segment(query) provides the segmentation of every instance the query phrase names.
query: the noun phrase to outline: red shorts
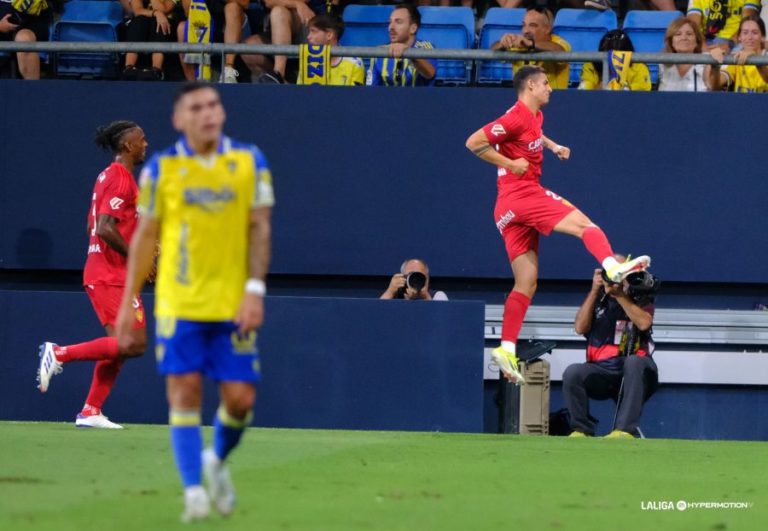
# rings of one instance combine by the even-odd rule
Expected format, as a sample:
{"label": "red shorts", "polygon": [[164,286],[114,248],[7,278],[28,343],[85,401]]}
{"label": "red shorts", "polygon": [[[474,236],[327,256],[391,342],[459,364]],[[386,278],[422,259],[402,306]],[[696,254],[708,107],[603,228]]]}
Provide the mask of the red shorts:
{"label": "red shorts", "polygon": [[[124,289],[124,286],[102,285],[86,285],[85,290],[89,298],[100,321],[103,326],[115,326],[116,321]],[[142,301],[140,297],[135,297],[133,301],[134,315],[134,322],[133,329],[141,329],[146,327],[146,317]]]}
{"label": "red shorts", "polygon": [[570,202],[535,182],[528,182],[523,181],[499,189],[494,212],[495,223],[503,238],[510,262],[519,256],[529,251],[538,252],[539,234],[549,235],[557,224],[566,216],[576,209]]}

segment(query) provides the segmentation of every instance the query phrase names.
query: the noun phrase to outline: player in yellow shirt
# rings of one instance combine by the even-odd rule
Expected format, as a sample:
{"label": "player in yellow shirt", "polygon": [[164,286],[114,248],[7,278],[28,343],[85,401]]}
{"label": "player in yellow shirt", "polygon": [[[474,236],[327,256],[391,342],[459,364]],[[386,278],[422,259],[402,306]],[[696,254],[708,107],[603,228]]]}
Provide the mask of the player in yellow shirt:
{"label": "player in yellow shirt", "polygon": [[[139,223],[130,245],[126,283],[116,328],[119,345],[129,346],[133,337],[129,333],[133,317],[131,300],[139,291],[152,265],[156,239],[162,248],[158,266],[155,307],[157,326],[156,353],[160,372],[166,377],[172,447],[185,491],[184,521],[207,518],[211,503],[224,516],[232,512],[235,500],[234,491],[224,460],[237,445],[245,428],[249,425],[260,374],[255,332],[263,320],[264,280],[270,257],[270,216],[274,200],[270,173],[264,156],[255,146],[239,143],[221,134],[226,116],[218,93],[212,85],[196,82],[181,86],[174,104],[173,125],[183,135],[174,146],[154,156],[145,167],[140,178]],[[203,451],[201,427],[202,382],[203,374],[218,382],[221,403],[214,420],[213,447]],[[202,486],[203,471],[207,482],[207,492]]]}
{"label": "player in yellow shirt", "polygon": [[[341,18],[336,15],[328,14],[320,14],[309,20],[307,42],[312,45],[338,46],[339,42],[344,30],[344,24]],[[364,85],[366,73],[361,58],[343,57],[333,57],[331,63],[329,85],[349,86],[354,85]],[[297,84],[303,84],[302,74],[300,70]]]}
{"label": "player in yellow shirt", "polygon": [[[738,30],[738,38],[741,49],[736,55],[738,65],[728,65],[721,68],[718,64],[705,69],[705,77],[708,81],[712,90],[727,88],[735,92],[750,93],[763,93],[768,92],[768,65],[757,66],[744,64],[749,56],[765,54],[766,27],[762,19],[756,15],[751,15],[743,18]],[[721,49],[716,48],[710,50],[712,57],[722,62],[726,53]]]}
{"label": "player in yellow shirt", "polygon": [[[617,82],[609,84],[608,90],[650,91],[652,87],[648,68],[644,63],[629,63],[627,72],[622,75],[616,71]],[[602,52],[616,51],[633,52],[634,47],[628,35],[622,30],[609,30],[601,39],[598,49]],[[584,63],[579,88],[586,90],[602,89],[602,63]]]}
{"label": "player in yellow shirt", "polygon": [[[522,34],[504,34],[500,40],[492,45],[492,50],[525,51],[532,51],[571,52],[571,46],[566,40],[552,33],[553,15],[549,10],[541,8],[532,8],[527,10],[523,20]],[[540,66],[546,72],[550,86],[554,89],[568,89],[569,77],[569,63],[542,62],[536,61],[517,61],[512,64],[513,72],[517,72],[520,68],[526,65]]]}
{"label": "player in yellow shirt", "polygon": [[759,0],[690,0],[687,11],[687,15],[703,32],[705,39],[705,48],[720,47],[728,51],[732,48],[737,35],[739,26],[742,18],[751,15],[757,15],[761,8]]}

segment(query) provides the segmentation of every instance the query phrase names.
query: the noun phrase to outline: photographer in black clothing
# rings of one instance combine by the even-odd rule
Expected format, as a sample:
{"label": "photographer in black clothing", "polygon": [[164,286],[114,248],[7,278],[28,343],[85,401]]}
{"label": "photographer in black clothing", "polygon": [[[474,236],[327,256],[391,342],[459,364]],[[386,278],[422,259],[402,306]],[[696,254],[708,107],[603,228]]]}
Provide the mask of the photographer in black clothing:
{"label": "photographer in black clothing", "polygon": [[433,300],[448,300],[447,295],[441,291],[430,291],[429,286],[430,278],[428,265],[423,260],[412,258],[403,262],[400,269],[400,273],[393,275],[388,287],[379,299]]}
{"label": "photographer in black clothing", "polygon": [[622,284],[606,283],[599,268],[594,274],[592,288],[576,316],[574,326],[576,333],[585,335],[587,342],[587,362],[570,365],[563,374],[563,391],[566,404],[571,417],[572,436],[594,436],[595,424],[589,414],[589,399],[604,400],[611,399],[619,401],[615,429],[607,436],[613,438],[632,438],[637,429],[644,404],[658,388],[658,370],[652,358],[653,349],[652,332],[655,295],[661,282],[646,270],[630,274]]}

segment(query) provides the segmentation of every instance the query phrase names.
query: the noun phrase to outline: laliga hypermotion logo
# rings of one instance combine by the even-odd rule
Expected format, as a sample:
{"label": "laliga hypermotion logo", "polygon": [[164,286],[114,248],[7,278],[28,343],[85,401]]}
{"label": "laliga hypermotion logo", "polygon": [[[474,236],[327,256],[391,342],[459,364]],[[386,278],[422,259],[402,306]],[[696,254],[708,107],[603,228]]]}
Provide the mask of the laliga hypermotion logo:
{"label": "laliga hypermotion logo", "polygon": [[491,129],[491,133],[495,136],[497,136],[506,135],[506,131],[502,125],[500,124],[494,124],[492,128]]}

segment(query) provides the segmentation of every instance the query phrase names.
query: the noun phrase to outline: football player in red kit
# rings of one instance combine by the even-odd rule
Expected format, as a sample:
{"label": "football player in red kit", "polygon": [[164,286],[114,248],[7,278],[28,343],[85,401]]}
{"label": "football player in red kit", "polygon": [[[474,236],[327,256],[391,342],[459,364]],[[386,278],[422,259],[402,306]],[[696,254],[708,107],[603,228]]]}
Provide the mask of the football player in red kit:
{"label": "football player in red kit", "polygon": [[466,145],[476,156],[498,167],[498,194],[494,214],[496,225],[503,238],[515,279],[514,288],[506,299],[503,318],[501,346],[493,351],[492,358],[509,381],[521,384],[525,382],[519,371],[515,347],[524,318],[536,289],[538,272],[538,252],[539,234],[549,235],[553,230],[581,238],[587,249],[602,266],[609,281],[621,282],[628,273],[646,268],[651,264],[648,255],[618,263],[605,233],[583,213],[562,197],[541,186],[540,180],[544,149],[550,149],[561,161],[570,158],[570,149],[551,140],[542,133],[543,114],[540,109],[548,103],[552,91],[545,72],[538,66],[525,66],[515,73],[514,84],[517,94],[517,102],[505,114],[474,133],[468,138]]}
{"label": "football player in red kit", "polygon": [[144,161],[148,145],[143,131],[135,122],[117,121],[97,130],[96,144],[114,155],[113,162],[98,176],[94,187],[87,225],[89,243],[83,281],[88,296],[101,323],[105,327],[107,336],[76,345],[62,346],[47,341],[40,346],[40,362],[38,372],[38,387],[42,393],[48,390],[52,376],[62,373],[64,364],[75,361],[96,361],[90,390],[83,409],[76,417],[76,426],[119,429],[123,428],[102,414],[101,409],[113,386],[125,359],[142,355],[146,345],[145,315],[141,300],[137,297],[133,300],[134,314],[133,333],[136,339],[132,348],[123,351],[118,348],[114,327],[125,283],[129,244],[137,223],[137,211],[138,187],[133,175],[134,168]]}

